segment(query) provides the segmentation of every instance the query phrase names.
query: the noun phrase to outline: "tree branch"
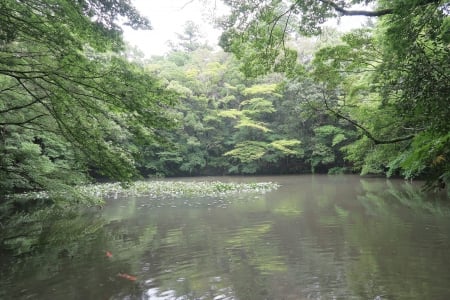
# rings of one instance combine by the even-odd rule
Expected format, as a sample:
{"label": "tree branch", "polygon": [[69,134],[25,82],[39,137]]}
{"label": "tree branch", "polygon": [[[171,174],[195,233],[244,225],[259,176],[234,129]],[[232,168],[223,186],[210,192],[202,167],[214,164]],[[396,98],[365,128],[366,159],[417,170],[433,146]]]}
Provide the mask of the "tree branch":
{"label": "tree branch", "polygon": [[37,103],[41,100],[43,100],[43,98],[36,98],[35,100],[29,103],[22,105],[20,105],[12,107],[2,110],[0,110],[0,114],[2,114],[10,112],[10,111],[23,109],[33,105]]}
{"label": "tree branch", "polygon": [[15,125],[20,126],[32,122],[32,121],[42,117],[46,116],[46,114],[40,114],[24,121],[18,122],[0,122],[0,126],[9,125]]}
{"label": "tree branch", "polygon": [[340,13],[344,16],[363,16],[374,17],[378,17],[394,13],[392,9],[385,9],[373,11],[361,10],[348,10],[338,5],[332,1],[330,0],[319,0],[323,3],[327,5],[332,7],[335,10]]}
{"label": "tree branch", "polygon": [[349,122],[350,123],[363,131],[364,135],[374,142],[375,145],[384,144],[391,144],[403,141],[406,141],[411,139],[415,137],[415,135],[413,134],[407,136],[396,138],[389,140],[381,140],[374,137],[372,133],[367,129],[355,121],[337,111],[336,111],[329,107],[328,103],[325,96],[323,94],[325,106],[328,111],[332,113],[339,118],[343,119]]}

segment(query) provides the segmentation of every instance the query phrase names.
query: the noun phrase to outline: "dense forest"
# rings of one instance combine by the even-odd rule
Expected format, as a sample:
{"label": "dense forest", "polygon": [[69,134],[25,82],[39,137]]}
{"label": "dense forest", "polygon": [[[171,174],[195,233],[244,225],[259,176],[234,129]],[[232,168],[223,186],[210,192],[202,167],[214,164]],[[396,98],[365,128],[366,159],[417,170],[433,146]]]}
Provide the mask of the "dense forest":
{"label": "dense forest", "polygon": [[[46,189],[54,202],[77,202],[87,200],[72,187],[99,179],[130,181],[140,177],[244,174],[355,173],[426,179],[429,188],[441,188],[450,183],[450,30],[450,6],[442,0],[348,1],[223,1],[230,6],[231,15],[219,22],[223,30],[220,44],[223,50],[217,50],[202,41],[200,30],[194,22],[188,22],[177,41],[172,41],[172,50],[164,56],[148,58],[126,45],[122,39],[122,23],[137,29],[151,29],[150,21],[140,15],[128,0],[19,1],[7,0],[0,4],[0,200],[3,215],[16,208],[13,194]],[[327,20],[343,15],[363,15],[372,17],[372,21],[363,28],[344,33],[323,25]],[[351,4],[369,4],[370,10],[352,10]]]}

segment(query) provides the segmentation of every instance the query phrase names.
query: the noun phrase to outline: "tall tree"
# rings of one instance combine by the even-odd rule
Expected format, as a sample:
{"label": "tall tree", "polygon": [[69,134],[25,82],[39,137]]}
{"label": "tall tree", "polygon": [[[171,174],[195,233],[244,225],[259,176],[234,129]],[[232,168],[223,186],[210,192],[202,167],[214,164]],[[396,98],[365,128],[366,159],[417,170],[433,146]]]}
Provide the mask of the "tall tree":
{"label": "tall tree", "polygon": [[172,45],[173,50],[178,50],[187,52],[191,52],[201,47],[202,46],[201,41],[202,36],[199,25],[198,25],[192,21],[187,21],[184,25],[183,33],[177,33],[178,41],[172,42],[173,46]]}

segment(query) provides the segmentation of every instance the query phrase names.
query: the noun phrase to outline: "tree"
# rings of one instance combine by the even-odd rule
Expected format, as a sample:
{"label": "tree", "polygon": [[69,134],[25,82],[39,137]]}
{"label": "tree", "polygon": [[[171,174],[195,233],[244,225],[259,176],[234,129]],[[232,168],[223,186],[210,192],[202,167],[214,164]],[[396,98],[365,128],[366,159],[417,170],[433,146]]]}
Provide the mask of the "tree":
{"label": "tree", "polygon": [[[341,1],[322,0],[318,1],[293,1],[289,3],[281,1],[225,1],[231,8],[231,16],[221,24],[226,30],[222,36],[221,43],[225,50],[233,52],[242,60],[246,74],[254,76],[273,71],[282,71],[294,79],[308,75],[324,83],[323,106],[333,116],[341,118],[359,129],[363,139],[370,144],[358,149],[375,152],[372,161],[387,157],[379,154],[391,152],[389,158],[375,169],[392,174],[398,169],[405,177],[427,176],[431,183],[450,183],[450,167],[448,153],[449,112],[448,108],[450,53],[448,46],[449,36],[449,6],[445,1],[433,0],[405,1]],[[352,33],[343,38],[342,43],[326,47],[317,53],[313,74],[308,74],[309,69],[297,65],[297,52],[290,47],[295,34],[316,35],[321,33],[323,24],[331,18],[342,15],[358,15],[376,17],[378,21],[375,28]],[[372,4],[373,9],[355,11],[350,7],[355,4]],[[358,156],[350,155],[353,160]]]}
{"label": "tree", "polygon": [[301,142],[297,139],[289,137],[281,132],[274,132],[271,128],[272,123],[271,117],[276,111],[273,103],[282,96],[279,92],[277,84],[271,83],[269,78],[269,83],[264,83],[256,84],[244,89],[240,100],[237,106],[229,109],[220,111],[218,115],[224,118],[232,119],[233,128],[232,133],[232,141],[233,149],[223,154],[233,159],[229,171],[231,173],[244,173],[251,174],[259,172],[273,172],[271,164],[277,165],[283,158],[292,157],[301,157],[303,153],[300,147]]}
{"label": "tree", "polygon": [[201,47],[202,45],[200,41],[202,37],[199,26],[192,21],[187,21],[184,26],[183,34],[177,33],[178,41],[174,42],[171,42],[173,50],[178,50],[187,52],[191,52]]}
{"label": "tree", "polygon": [[[102,0],[82,1],[8,1],[0,3],[0,100],[0,149],[1,153],[0,172],[2,194],[1,201],[5,201],[5,196],[13,192],[45,189],[52,191],[67,188],[67,184],[79,183],[83,174],[94,171],[113,179],[128,180],[137,175],[134,166],[134,159],[140,155],[132,145],[137,144],[147,144],[159,139],[159,131],[170,126],[171,122],[164,112],[174,101],[175,93],[166,90],[165,86],[155,77],[148,74],[140,67],[127,61],[119,53],[125,48],[121,38],[120,19],[133,28],[150,29],[150,22],[139,15],[127,0],[106,1]],[[77,180],[70,180],[66,174],[76,174]]]}
{"label": "tree", "polygon": [[[439,186],[444,182],[448,182],[449,167],[447,163],[448,131],[448,104],[448,75],[450,53],[443,38],[441,13],[439,9],[429,7],[424,13],[407,15],[401,18],[402,22],[409,20],[402,30],[394,27],[398,25],[398,21],[390,20],[386,23],[380,22],[376,30],[360,30],[345,35],[340,45],[326,47],[317,52],[315,62],[315,79],[326,83],[329,93],[333,90],[340,91],[338,97],[344,100],[345,105],[341,105],[338,110],[329,109],[331,113],[357,126],[366,137],[352,146],[346,148],[352,160],[361,167],[362,173],[386,173],[390,175],[399,173],[408,178],[424,176],[429,180],[429,186]],[[422,48],[424,44],[429,45],[426,51]]]}

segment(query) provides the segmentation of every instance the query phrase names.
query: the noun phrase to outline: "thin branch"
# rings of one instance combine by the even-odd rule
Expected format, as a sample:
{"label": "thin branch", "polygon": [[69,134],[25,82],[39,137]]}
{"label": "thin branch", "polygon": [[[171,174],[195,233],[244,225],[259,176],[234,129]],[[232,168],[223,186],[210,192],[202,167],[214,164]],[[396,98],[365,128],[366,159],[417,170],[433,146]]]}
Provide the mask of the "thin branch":
{"label": "thin branch", "polygon": [[[437,73],[448,81],[450,80],[450,79],[446,72],[440,69],[437,65],[432,62],[426,52],[426,51],[422,48],[427,47],[425,43],[421,43],[419,40],[415,40],[415,45],[417,45],[417,47],[423,55],[424,56],[427,63],[431,68],[437,72]],[[428,47],[429,50],[433,51],[434,49]]]}
{"label": "thin branch", "polygon": [[2,114],[10,112],[10,111],[23,109],[33,105],[37,103],[45,97],[40,97],[42,98],[37,98],[33,101],[29,103],[22,105],[12,107],[2,110],[0,110],[0,114]]}
{"label": "thin branch", "polygon": [[18,82],[17,84],[15,84],[11,86],[5,88],[1,90],[0,89],[0,94],[10,90],[13,90],[14,88],[19,86]]}
{"label": "thin branch", "polygon": [[[0,74],[11,77],[16,78],[32,80],[32,79],[41,78],[46,75],[43,72],[39,71],[29,71],[9,70],[4,70],[0,69]],[[41,74],[39,75],[34,76],[26,75],[27,74],[33,74],[33,73],[37,74]]]}
{"label": "thin branch", "polygon": [[364,134],[365,135],[377,145],[382,144],[391,144],[399,142],[404,141],[410,140],[415,137],[415,133],[407,136],[396,138],[389,140],[381,140],[374,137],[372,133],[367,129],[355,121],[346,116],[339,112],[329,107],[326,97],[323,91],[323,97],[325,106],[328,111],[332,113],[339,118],[343,119],[347,121],[358,128],[362,130]]}
{"label": "thin branch", "polygon": [[25,84],[20,78],[16,78],[16,79],[26,92],[42,105],[47,108],[49,112],[51,112],[48,108],[47,106],[42,100],[49,97],[48,91],[44,91],[46,95],[41,97],[39,97],[32,92]]}
{"label": "thin branch", "polygon": [[47,116],[46,114],[40,114],[24,121],[18,122],[0,122],[0,126],[9,125],[15,125],[19,126],[30,123],[34,120],[35,120],[42,117]]}
{"label": "thin branch", "polygon": [[191,0],[189,1],[188,1],[182,5],[183,6],[179,8],[179,11],[183,10],[185,8],[189,5],[193,3],[195,0]]}
{"label": "thin branch", "polygon": [[278,22],[279,22],[282,17],[288,14],[291,14],[293,9],[296,7],[294,6],[298,3],[295,3],[291,5],[288,10],[287,10],[283,13],[274,18],[274,19],[269,23],[273,25],[272,26],[270,32],[270,36],[272,36],[272,31],[273,33],[274,28]]}
{"label": "thin branch", "polygon": [[287,30],[287,28],[290,18],[292,14],[292,11],[290,11],[288,16],[287,17],[283,31],[282,39],[283,43],[283,50],[286,51],[285,38]]}

